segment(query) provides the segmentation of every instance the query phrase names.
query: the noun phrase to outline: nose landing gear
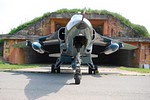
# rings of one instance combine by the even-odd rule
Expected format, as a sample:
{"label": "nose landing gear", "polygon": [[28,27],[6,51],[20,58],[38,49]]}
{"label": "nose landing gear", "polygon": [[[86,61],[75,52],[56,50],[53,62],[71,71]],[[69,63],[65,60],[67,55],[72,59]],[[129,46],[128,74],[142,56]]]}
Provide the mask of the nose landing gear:
{"label": "nose landing gear", "polygon": [[75,83],[76,84],[80,84],[82,75],[81,73],[81,69],[79,68],[77,69],[76,70],[74,75]]}

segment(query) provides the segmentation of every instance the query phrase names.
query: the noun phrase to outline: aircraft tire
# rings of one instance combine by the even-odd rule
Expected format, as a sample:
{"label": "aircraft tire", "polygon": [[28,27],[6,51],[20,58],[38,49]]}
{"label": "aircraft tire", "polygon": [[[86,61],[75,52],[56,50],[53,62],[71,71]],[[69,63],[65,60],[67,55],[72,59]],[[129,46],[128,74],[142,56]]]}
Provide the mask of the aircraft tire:
{"label": "aircraft tire", "polygon": [[89,66],[88,71],[89,72],[87,73],[92,74],[92,70]]}
{"label": "aircraft tire", "polygon": [[75,84],[78,84],[76,85],[80,84],[80,79],[76,78],[75,80]]}
{"label": "aircraft tire", "polygon": [[91,69],[89,66],[88,73],[91,74],[95,74],[99,71],[98,70],[97,66],[95,66],[95,69]]}
{"label": "aircraft tire", "polygon": [[51,73],[55,73],[54,64],[52,64],[51,69]]}
{"label": "aircraft tire", "polygon": [[76,85],[80,84],[81,80],[81,78],[80,74],[77,74],[77,72],[74,76],[75,82],[75,84],[78,84]]}
{"label": "aircraft tire", "polygon": [[93,74],[96,74],[98,70],[98,67],[96,65],[95,68],[93,72],[95,73]]}
{"label": "aircraft tire", "polygon": [[60,74],[60,68],[59,66],[57,70],[56,68],[58,74],[59,72]]}
{"label": "aircraft tire", "polygon": [[52,63],[51,69],[51,73],[60,73],[60,67],[59,67],[56,69],[54,69],[55,65],[53,64]]}

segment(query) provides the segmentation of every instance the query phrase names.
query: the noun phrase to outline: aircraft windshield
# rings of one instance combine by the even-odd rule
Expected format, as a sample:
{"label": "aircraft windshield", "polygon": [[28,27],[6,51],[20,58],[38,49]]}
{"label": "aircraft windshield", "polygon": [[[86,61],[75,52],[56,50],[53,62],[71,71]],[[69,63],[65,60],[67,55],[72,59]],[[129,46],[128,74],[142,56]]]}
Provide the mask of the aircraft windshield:
{"label": "aircraft windshield", "polygon": [[71,20],[78,19],[82,19],[82,16],[84,15],[75,15],[73,16],[72,16]]}

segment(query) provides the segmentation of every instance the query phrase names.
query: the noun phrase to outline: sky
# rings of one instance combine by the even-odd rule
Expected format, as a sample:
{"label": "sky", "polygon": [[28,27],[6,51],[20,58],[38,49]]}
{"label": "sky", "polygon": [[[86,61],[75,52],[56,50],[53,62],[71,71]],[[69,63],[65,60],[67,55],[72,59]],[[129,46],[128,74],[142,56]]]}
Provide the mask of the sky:
{"label": "sky", "polygon": [[87,8],[102,10],[107,10],[113,12],[119,13],[120,14],[131,21],[132,23],[142,25],[146,27],[149,33],[150,33],[150,15],[149,10],[150,8],[149,3],[150,5],[149,0],[0,0],[0,34],[5,34],[9,33],[10,30],[22,24],[35,18],[36,17],[42,16],[45,13],[49,12],[53,12],[60,9],[65,8],[69,9],[78,8],[82,9],[86,7]]}

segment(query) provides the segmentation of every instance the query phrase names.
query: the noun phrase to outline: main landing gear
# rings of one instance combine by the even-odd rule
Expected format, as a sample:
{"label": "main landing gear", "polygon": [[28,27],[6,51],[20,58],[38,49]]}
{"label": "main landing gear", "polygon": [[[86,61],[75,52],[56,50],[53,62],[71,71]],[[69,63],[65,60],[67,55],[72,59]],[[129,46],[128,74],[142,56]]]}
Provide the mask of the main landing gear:
{"label": "main landing gear", "polygon": [[[74,71],[75,70],[74,74],[75,84],[77,84],[77,85],[81,83],[82,74],[81,71],[80,66],[82,65],[79,63],[75,63],[75,67]],[[52,65],[51,68],[51,73],[60,73],[60,65],[63,63],[58,60],[58,62],[57,63]],[[96,66],[92,63],[88,63],[89,68],[88,69],[88,73],[90,74],[94,74],[98,73],[98,69],[97,66]],[[73,63],[72,66],[73,65],[74,65]],[[77,55],[77,57],[78,57],[78,56]],[[78,65],[78,66],[77,67],[77,65]],[[72,67],[74,68],[73,66]]]}
{"label": "main landing gear", "polygon": [[98,73],[98,67],[92,64],[93,63],[88,63],[89,68],[88,69],[88,73],[90,74],[94,74]]}
{"label": "main landing gear", "polygon": [[60,73],[60,65],[64,62],[60,61],[59,57],[56,62],[56,64],[52,64],[51,69],[51,73]]}
{"label": "main landing gear", "polygon": [[[80,67],[77,67],[74,73],[74,76],[75,84],[79,85],[81,82],[82,75]],[[87,64],[89,65],[88,72],[90,74],[94,74],[98,73],[98,69],[97,66],[92,67],[90,67],[94,65],[90,64]],[[51,67],[51,73],[60,73],[60,65],[59,67],[55,67],[54,63]]]}
{"label": "main landing gear", "polygon": [[55,67],[54,63],[51,67],[51,73],[60,73],[60,66],[56,68]]}

